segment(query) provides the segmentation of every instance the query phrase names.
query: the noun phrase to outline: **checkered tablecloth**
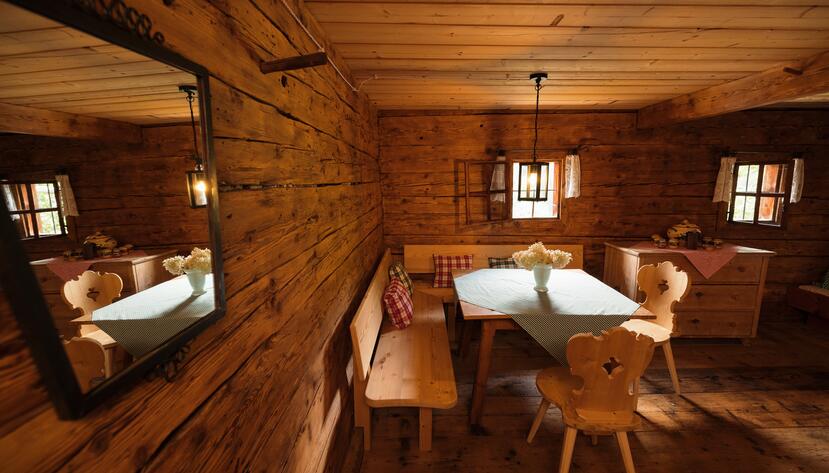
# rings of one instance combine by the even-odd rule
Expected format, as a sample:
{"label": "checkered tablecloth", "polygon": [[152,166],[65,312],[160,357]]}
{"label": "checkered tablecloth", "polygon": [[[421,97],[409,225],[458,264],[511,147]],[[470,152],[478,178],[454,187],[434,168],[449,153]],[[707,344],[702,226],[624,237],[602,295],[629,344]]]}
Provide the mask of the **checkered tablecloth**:
{"label": "checkered tablecloth", "polygon": [[459,300],[508,315],[563,365],[567,366],[566,353],[567,342],[575,334],[588,332],[599,335],[602,330],[619,325],[628,319],[641,306],[580,269],[553,270],[548,285],[549,293],[539,293],[534,290],[535,283],[533,273],[523,269],[482,269],[455,278],[455,288]]}
{"label": "checkered tablecloth", "polygon": [[192,289],[186,276],[180,276],[129,296],[93,312],[92,319],[96,326],[103,330],[135,357],[139,357],[159,346],[181,331],[215,309],[214,301],[213,278],[210,273],[205,280],[205,294],[198,296],[192,296]]}

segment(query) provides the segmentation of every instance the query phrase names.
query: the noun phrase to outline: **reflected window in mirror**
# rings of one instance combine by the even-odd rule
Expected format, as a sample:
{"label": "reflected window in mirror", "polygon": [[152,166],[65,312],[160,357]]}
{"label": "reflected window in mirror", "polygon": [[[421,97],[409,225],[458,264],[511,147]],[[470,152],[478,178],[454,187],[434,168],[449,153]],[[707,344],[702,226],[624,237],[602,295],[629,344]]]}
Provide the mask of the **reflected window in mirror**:
{"label": "reflected window in mirror", "polygon": [[4,200],[21,239],[40,238],[67,235],[67,226],[65,218],[60,207],[60,194],[57,182],[16,182],[4,181],[0,184]]}

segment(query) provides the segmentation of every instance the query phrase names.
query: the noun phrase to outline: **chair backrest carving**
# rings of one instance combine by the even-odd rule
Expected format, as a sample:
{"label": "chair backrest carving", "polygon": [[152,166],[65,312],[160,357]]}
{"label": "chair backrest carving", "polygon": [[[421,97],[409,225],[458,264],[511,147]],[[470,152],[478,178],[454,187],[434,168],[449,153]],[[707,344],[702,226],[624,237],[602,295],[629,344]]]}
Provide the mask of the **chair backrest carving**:
{"label": "chair backrest carving", "polygon": [[571,373],[583,379],[583,385],[572,392],[570,406],[579,417],[592,422],[603,423],[629,422],[634,416],[637,400],[639,379],[651,361],[654,349],[654,341],[648,336],[631,332],[621,327],[615,327],[603,332],[599,338],[588,333],[574,335],[569,341],[567,347],[567,357]]}
{"label": "chair backrest carving", "polygon": [[668,260],[655,265],[645,265],[640,268],[637,275],[637,281],[640,288],[646,295],[646,299],[642,306],[657,316],[654,322],[673,332],[675,315],[673,309],[675,304],[683,299],[690,289],[689,277],[687,273],[674,265]]}
{"label": "chair backrest carving", "polygon": [[80,308],[84,315],[91,315],[94,310],[111,304],[114,299],[120,297],[123,286],[123,282],[120,276],[114,273],[101,273],[87,270],[76,278],[66,282],[61,290],[64,301],[74,309]]}

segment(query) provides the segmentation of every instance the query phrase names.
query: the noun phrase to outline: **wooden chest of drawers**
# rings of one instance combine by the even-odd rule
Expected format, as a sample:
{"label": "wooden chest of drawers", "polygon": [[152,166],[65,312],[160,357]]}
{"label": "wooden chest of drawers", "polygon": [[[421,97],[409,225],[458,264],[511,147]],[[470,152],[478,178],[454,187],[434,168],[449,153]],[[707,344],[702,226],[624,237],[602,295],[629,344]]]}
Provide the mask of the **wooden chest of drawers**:
{"label": "wooden chest of drawers", "polygon": [[[94,271],[115,273],[121,277],[123,284],[121,298],[144,290],[161,282],[171,279],[173,276],[162,267],[162,260],[176,254],[175,250],[151,251],[143,254],[111,261],[104,259],[98,259],[93,261],[89,269]],[[78,328],[69,321],[82,315],[80,309],[73,311],[61,297],[61,290],[65,282],[48,268],[48,260],[31,261],[32,268],[39,283],[45,299],[49,307],[58,332],[66,338],[70,338],[76,334]]]}
{"label": "wooden chest of drawers", "polygon": [[665,251],[656,247],[646,249],[632,248],[631,244],[605,243],[604,282],[628,297],[639,302],[644,301],[644,293],[638,291],[636,280],[637,271],[641,266],[669,261],[689,274],[691,289],[683,301],[676,305],[675,335],[683,337],[748,338],[756,336],[768,261],[774,252],[739,246],[738,255],[709,278],[704,278],[682,254]]}

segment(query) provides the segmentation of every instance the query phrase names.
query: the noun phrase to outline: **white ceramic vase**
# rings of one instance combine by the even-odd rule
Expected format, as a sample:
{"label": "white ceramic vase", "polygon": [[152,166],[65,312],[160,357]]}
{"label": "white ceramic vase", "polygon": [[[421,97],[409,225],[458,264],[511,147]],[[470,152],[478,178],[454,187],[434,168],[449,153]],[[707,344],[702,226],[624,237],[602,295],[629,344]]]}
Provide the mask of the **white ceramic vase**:
{"label": "white ceramic vase", "polygon": [[186,275],[193,291],[192,292],[192,296],[199,296],[205,293],[205,278],[206,274],[202,271],[188,271]]}
{"label": "white ceramic vase", "polygon": [[544,293],[548,292],[547,284],[550,278],[552,269],[552,265],[544,264],[536,264],[533,268],[533,272],[535,281],[535,285],[534,290],[540,293]]}

